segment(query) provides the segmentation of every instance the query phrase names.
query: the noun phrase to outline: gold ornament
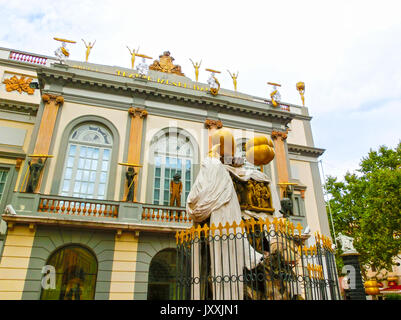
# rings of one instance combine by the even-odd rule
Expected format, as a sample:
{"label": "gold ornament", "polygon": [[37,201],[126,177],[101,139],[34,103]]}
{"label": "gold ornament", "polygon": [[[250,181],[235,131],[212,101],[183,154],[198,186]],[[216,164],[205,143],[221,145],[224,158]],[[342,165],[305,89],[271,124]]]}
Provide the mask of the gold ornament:
{"label": "gold ornament", "polygon": [[23,76],[21,76],[19,80],[18,77],[14,75],[14,76],[9,79],[6,79],[2,82],[6,85],[6,90],[7,92],[11,92],[15,90],[17,91],[21,94],[22,92],[26,92],[30,95],[34,94],[35,89],[30,87],[30,84],[33,79],[31,78],[27,78],[27,79]]}

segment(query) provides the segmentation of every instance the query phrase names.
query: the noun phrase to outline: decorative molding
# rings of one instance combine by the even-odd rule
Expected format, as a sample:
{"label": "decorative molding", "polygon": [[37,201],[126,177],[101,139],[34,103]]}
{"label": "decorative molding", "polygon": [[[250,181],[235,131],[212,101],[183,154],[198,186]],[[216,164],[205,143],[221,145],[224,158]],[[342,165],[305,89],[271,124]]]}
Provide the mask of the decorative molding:
{"label": "decorative molding", "polygon": [[288,149],[289,153],[302,155],[303,156],[313,157],[316,158],[322,155],[325,151],[325,149],[318,148],[306,146],[291,144],[287,144]]}
{"label": "decorative molding", "polygon": [[51,100],[55,100],[55,104],[61,106],[63,105],[64,101],[64,97],[59,95],[47,94],[43,94],[42,97],[43,102],[46,104],[50,103]]}
{"label": "decorative molding", "polygon": [[165,51],[162,53],[164,54],[159,56],[159,60],[155,60],[152,65],[150,65],[148,69],[166,73],[171,73],[176,74],[182,76],[186,76],[182,73],[181,68],[181,66],[173,64],[174,58],[171,56],[169,51]]}
{"label": "decorative molding", "polygon": [[223,124],[221,120],[206,119],[204,123],[205,127],[205,128],[210,129],[219,129],[223,127]]}
{"label": "decorative molding", "polygon": [[272,139],[277,139],[279,138],[284,141],[285,140],[286,140],[288,135],[288,131],[284,132],[275,130],[273,130],[271,134]]}
{"label": "decorative molding", "polygon": [[20,76],[19,80],[15,74],[14,76],[8,79],[4,79],[3,82],[5,85],[7,93],[8,92],[17,91],[21,94],[23,92],[25,92],[30,95],[34,95],[35,89],[30,87],[30,84],[33,79],[31,78],[25,78],[25,76]]}
{"label": "decorative molding", "polygon": [[133,117],[134,118],[138,116],[138,117],[142,119],[147,117],[148,113],[145,109],[139,108],[130,107],[128,110],[129,115]]}

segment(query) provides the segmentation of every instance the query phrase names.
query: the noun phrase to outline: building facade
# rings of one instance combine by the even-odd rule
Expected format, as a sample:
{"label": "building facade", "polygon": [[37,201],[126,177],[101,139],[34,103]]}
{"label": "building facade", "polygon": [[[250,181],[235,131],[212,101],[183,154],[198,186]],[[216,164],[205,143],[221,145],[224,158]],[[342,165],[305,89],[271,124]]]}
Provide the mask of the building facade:
{"label": "building facade", "polygon": [[[314,233],[330,235],[317,160],[324,150],[314,146],[307,107],[284,103],[275,108],[271,100],[224,89],[212,95],[208,84],[198,83],[185,76],[165,52],[152,65],[148,74],[142,77],[136,70],[69,60],[62,64],[54,58],[0,47],[0,210],[2,214],[0,234],[0,299],[175,299],[176,232],[191,228],[192,222],[185,212],[185,201],[200,168],[200,164],[210,148],[210,137],[213,131],[223,126],[232,130],[235,136],[236,154],[243,157],[246,140],[261,134],[273,138],[276,155],[274,160],[260,169],[246,162],[245,167],[264,171],[271,180],[270,186],[279,196],[272,201],[275,208],[280,208],[279,198],[283,198],[290,183],[293,210],[289,219]],[[171,205],[171,184],[175,173],[180,173],[182,186],[178,201]],[[160,68],[160,61],[168,61],[171,68]],[[129,166],[135,167],[136,176],[127,174]]]}

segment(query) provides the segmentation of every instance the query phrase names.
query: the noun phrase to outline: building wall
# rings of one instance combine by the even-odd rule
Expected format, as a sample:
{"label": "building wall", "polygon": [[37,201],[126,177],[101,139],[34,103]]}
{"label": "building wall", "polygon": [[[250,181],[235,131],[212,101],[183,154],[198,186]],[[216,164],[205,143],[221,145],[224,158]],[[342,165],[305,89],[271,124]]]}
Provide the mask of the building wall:
{"label": "building wall", "polygon": [[110,294],[109,298],[112,300],[133,300],[134,296],[134,287],[135,285],[137,256],[138,250],[138,236],[136,236],[134,232],[124,232],[120,235],[115,235],[115,242],[112,272],[111,277]]}
{"label": "building wall", "polygon": [[35,236],[31,244],[31,249],[29,257],[29,265],[27,265],[26,279],[23,288],[23,293],[21,298],[25,300],[39,300],[41,292],[42,269],[46,264],[52,253],[56,250],[64,246],[71,244],[77,244],[89,248],[96,256],[98,263],[98,270],[95,295],[95,300],[105,300],[109,298],[114,252],[114,232],[90,230],[86,229],[72,229],[64,227],[62,228],[39,226],[38,225]]}
{"label": "building wall", "polygon": [[30,230],[28,226],[24,225],[18,225],[13,228],[9,228],[2,255],[0,258],[0,300],[21,300],[23,296],[26,283],[29,276],[29,265],[31,258],[32,249],[35,237],[35,230]]}
{"label": "building wall", "polygon": [[138,246],[138,250],[136,264],[135,284],[134,289],[134,300],[147,300],[148,284],[148,275],[150,264],[152,259],[156,254],[162,250],[167,248],[176,249],[175,234],[165,234],[150,233],[143,232],[140,236]]}

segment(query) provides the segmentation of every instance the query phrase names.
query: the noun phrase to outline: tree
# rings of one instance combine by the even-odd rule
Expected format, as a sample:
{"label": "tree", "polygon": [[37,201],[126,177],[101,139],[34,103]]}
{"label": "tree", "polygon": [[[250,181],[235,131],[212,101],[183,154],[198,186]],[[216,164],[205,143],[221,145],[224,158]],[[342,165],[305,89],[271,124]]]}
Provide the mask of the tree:
{"label": "tree", "polygon": [[337,181],[337,178],[329,176],[326,180],[325,188],[328,195],[336,236],[340,232],[354,238],[354,246],[359,253],[363,272],[368,268],[375,272],[385,269],[390,270],[395,263],[395,257],[401,257],[401,141],[395,149],[390,149],[385,146],[380,146],[377,152],[371,149],[367,157],[362,158],[359,169],[354,173],[347,172],[343,181]]}

